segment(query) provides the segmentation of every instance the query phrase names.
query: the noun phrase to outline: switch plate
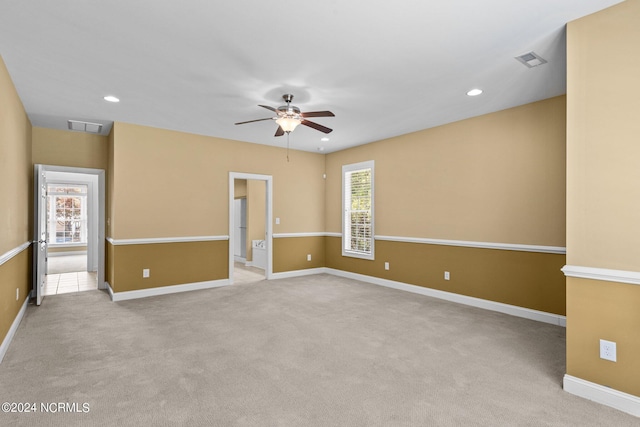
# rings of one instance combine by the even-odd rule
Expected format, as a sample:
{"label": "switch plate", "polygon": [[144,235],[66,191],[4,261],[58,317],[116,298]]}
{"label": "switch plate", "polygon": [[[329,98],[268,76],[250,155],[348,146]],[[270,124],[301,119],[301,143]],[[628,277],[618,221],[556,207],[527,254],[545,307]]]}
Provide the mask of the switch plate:
{"label": "switch plate", "polygon": [[385,262],[384,265],[385,270],[389,270],[390,268],[389,262]]}
{"label": "switch plate", "polygon": [[142,273],[143,278],[149,278],[150,276],[150,269],[143,269],[143,275]]}
{"label": "switch plate", "polygon": [[444,280],[450,280],[450,272],[446,271],[444,273]]}
{"label": "switch plate", "polygon": [[615,342],[608,341],[606,340],[600,339],[600,358],[614,362],[617,362],[617,347]]}
{"label": "switch plate", "polygon": [[275,224],[278,225],[280,224],[280,219],[281,218],[277,217],[275,219]]}
{"label": "switch plate", "polygon": [[19,288],[16,288],[16,301],[20,300],[19,299]]}
{"label": "switch plate", "polygon": [[311,261],[311,254],[307,254],[307,261]]}

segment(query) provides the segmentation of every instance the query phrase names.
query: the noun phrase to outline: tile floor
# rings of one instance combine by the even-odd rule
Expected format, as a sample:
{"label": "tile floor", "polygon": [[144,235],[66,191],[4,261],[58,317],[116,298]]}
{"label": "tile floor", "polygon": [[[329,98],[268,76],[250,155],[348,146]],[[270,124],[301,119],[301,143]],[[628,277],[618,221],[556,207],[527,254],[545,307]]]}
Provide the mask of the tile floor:
{"label": "tile floor", "polygon": [[253,267],[249,267],[239,262],[235,262],[234,265],[233,279],[235,284],[255,283],[260,281],[265,280],[265,274],[264,270]]}
{"label": "tile floor", "polygon": [[57,274],[50,274],[46,275],[46,280],[43,289],[43,295],[45,296],[84,291],[97,289],[97,273],[84,271],[82,272],[77,272]]}

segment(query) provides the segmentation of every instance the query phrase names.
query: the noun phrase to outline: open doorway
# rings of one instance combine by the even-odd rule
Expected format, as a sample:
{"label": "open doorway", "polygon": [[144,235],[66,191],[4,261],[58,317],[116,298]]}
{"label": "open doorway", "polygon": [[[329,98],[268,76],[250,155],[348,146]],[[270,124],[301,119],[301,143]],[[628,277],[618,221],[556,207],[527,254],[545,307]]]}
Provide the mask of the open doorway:
{"label": "open doorway", "polygon": [[270,218],[271,214],[271,177],[262,175],[230,173],[230,248],[229,279],[232,284],[251,283],[270,278],[272,269],[271,260],[272,246]]}
{"label": "open doorway", "polygon": [[41,165],[36,165],[36,176],[39,182],[36,187],[39,193],[34,207],[38,225],[37,233],[39,246],[37,261],[34,256],[34,288],[38,304],[44,296],[100,289],[104,279],[104,171],[100,170]]}

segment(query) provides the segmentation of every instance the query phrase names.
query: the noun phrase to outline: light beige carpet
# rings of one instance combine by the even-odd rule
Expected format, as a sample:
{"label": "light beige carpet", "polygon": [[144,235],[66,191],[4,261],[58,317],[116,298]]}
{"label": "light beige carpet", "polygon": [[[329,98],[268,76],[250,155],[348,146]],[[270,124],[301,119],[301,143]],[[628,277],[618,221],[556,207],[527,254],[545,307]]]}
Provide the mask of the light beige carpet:
{"label": "light beige carpet", "polygon": [[565,332],[563,328],[327,275],[241,285],[114,303],[101,290],[47,297],[41,307],[30,306],[0,369],[0,402],[75,403],[80,413],[0,413],[0,425],[49,426],[455,426],[638,426],[637,418],[566,393],[560,388],[564,372]]}

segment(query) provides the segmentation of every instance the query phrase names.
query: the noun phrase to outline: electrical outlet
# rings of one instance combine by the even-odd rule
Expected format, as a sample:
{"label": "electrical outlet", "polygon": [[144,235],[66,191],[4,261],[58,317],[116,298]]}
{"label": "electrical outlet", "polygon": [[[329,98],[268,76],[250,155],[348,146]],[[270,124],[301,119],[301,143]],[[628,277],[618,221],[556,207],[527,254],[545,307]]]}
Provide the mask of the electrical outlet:
{"label": "electrical outlet", "polygon": [[390,268],[389,262],[385,262],[384,264],[384,268],[385,270],[389,270]]}
{"label": "electrical outlet", "polygon": [[311,254],[307,254],[307,261],[311,261]]}
{"label": "electrical outlet", "polygon": [[16,299],[18,302],[19,298],[19,288],[16,288]]}
{"label": "electrical outlet", "polygon": [[450,280],[450,272],[446,271],[444,273],[444,280]]}
{"label": "electrical outlet", "polygon": [[617,343],[601,339],[600,340],[600,358],[614,362],[617,362],[617,351],[616,344]]}
{"label": "electrical outlet", "polygon": [[143,270],[142,274],[143,278],[149,278],[150,276],[150,269],[143,269]]}
{"label": "electrical outlet", "polygon": [[278,225],[280,224],[280,219],[281,218],[277,217],[275,219],[275,224]]}

